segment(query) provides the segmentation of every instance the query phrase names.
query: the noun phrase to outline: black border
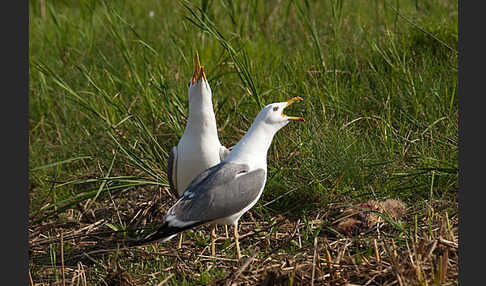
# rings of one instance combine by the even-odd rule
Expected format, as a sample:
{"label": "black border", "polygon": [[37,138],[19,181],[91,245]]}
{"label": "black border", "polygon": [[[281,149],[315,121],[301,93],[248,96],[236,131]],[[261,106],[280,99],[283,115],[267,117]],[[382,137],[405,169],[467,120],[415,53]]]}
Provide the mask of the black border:
{"label": "black border", "polygon": [[480,100],[484,97],[486,80],[484,71],[486,64],[484,56],[486,49],[484,42],[484,9],[475,4],[481,4],[481,1],[459,1],[458,22],[459,50],[458,63],[459,67],[458,80],[459,120],[459,190],[458,194],[459,202],[459,285],[479,285],[483,283],[484,269],[484,239],[483,228],[485,224],[483,211],[485,207],[484,193],[485,183],[480,181],[485,177],[485,169],[482,161],[485,146],[483,137],[485,121],[483,117],[485,113],[485,106]]}
{"label": "black border", "polygon": [[[29,22],[28,13],[29,1],[11,1],[2,5],[1,14],[1,29],[2,67],[3,71],[1,84],[2,102],[1,122],[3,126],[1,139],[2,145],[3,180],[2,189],[3,199],[0,204],[2,223],[2,261],[4,265],[1,279],[4,285],[29,285],[28,278],[28,162],[28,83],[29,73],[28,56]],[[5,283],[11,281],[15,283]]]}

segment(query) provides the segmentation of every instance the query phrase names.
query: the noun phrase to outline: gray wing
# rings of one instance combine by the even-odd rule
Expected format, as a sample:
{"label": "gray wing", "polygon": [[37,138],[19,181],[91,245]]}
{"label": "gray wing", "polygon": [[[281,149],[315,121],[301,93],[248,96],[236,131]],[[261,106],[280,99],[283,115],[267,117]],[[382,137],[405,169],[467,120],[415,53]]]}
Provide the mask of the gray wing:
{"label": "gray wing", "polygon": [[265,170],[259,169],[249,172],[249,167],[245,164],[221,163],[208,169],[193,180],[177,203],[168,212],[167,217],[173,216],[177,220],[182,222],[197,221],[209,222],[218,219],[226,217],[239,212],[257,198],[265,182],[266,174]]}
{"label": "gray wing", "polygon": [[176,197],[176,198],[180,196],[179,195],[177,191],[176,177],[177,179],[177,147],[175,146],[174,145],[169,153],[168,161],[167,174],[170,190]]}
{"label": "gray wing", "polygon": [[230,150],[224,146],[222,146],[221,145],[219,154],[220,156],[220,161],[222,161],[230,154]]}

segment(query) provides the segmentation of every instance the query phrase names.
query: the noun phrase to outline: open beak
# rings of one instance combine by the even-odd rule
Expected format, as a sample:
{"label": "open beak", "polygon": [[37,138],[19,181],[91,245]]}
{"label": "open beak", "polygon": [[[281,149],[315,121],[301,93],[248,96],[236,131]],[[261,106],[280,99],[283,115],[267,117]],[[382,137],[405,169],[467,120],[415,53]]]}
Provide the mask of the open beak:
{"label": "open beak", "polygon": [[299,97],[296,97],[292,98],[287,101],[287,105],[283,108],[282,112],[282,116],[283,116],[290,120],[297,121],[305,121],[305,119],[301,117],[288,116],[284,114],[284,109],[291,105],[292,104],[297,101],[303,100],[303,98]]}
{"label": "open beak", "polygon": [[206,76],[204,71],[204,67],[200,65],[199,56],[197,50],[194,59],[194,68],[193,75],[191,80],[192,84],[193,84],[200,80],[202,76],[206,81]]}

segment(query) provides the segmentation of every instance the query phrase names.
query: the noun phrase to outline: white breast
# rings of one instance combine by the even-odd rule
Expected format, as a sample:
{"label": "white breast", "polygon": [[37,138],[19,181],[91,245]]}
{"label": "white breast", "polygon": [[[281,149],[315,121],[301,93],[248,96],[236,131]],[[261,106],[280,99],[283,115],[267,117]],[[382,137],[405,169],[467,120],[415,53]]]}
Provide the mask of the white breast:
{"label": "white breast", "polygon": [[221,145],[217,137],[211,136],[193,136],[190,134],[184,134],[177,147],[178,158],[177,167],[177,191],[180,196],[195,177],[207,169],[219,163],[220,159],[219,150],[220,152]]}

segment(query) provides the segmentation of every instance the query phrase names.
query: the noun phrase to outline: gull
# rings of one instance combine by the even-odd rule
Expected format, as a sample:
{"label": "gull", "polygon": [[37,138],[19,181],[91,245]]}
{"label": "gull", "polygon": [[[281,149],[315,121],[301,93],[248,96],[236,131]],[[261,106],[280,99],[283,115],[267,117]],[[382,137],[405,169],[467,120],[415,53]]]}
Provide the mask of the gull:
{"label": "gull", "polygon": [[291,121],[305,121],[300,117],[287,116],[283,111],[294,102],[303,99],[300,97],[295,97],[285,102],[273,103],[266,106],[261,110],[245,135],[234,147],[231,152],[221,163],[209,168],[200,174],[191,182],[177,201],[167,212],[164,218],[164,222],[161,227],[144,238],[134,243],[135,246],[155,241],[164,242],[172,238],[182,231],[206,224],[221,224],[234,226],[234,236],[237,258],[241,258],[238,230],[238,222],[241,216],[253,207],[259,199],[265,186],[267,174],[267,153],[275,134]]}
{"label": "gull", "polygon": [[[212,101],[212,92],[209,84],[206,78],[204,67],[200,65],[198,52],[196,51],[194,59],[194,71],[188,85],[188,89],[189,111],[187,123],[183,135],[177,145],[172,147],[168,159],[168,177],[170,189],[176,197],[180,197],[191,181],[198,175],[207,169],[221,162],[230,152],[229,150],[220,143],[218,136],[216,121]],[[214,245],[215,233],[214,227],[212,230],[212,245]],[[182,242],[182,233],[181,231],[178,248],[181,248]]]}

